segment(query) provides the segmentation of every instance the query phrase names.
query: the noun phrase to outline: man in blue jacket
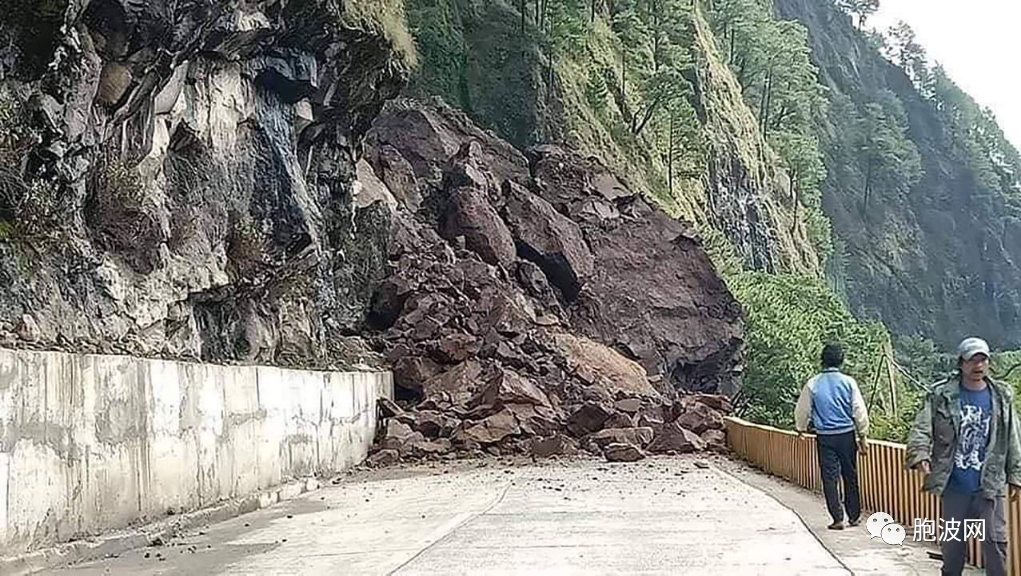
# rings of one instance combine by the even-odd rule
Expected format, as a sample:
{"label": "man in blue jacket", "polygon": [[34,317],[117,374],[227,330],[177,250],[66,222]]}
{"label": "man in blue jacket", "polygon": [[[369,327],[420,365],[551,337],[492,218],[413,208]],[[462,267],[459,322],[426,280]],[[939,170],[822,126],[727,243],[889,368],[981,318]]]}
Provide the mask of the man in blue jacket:
{"label": "man in blue jacket", "polygon": [[[856,451],[865,452],[869,420],[865,403],[855,379],[841,372],[843,361],[843,351],[839,344],[825,344],[821,357],[823,370],[808,381],[802,390],[795,411],[796,428],[800,432],[808,431],[810,422],[815,432],[818,455],[827,507],[833,520],[828,529],[840,530],[844,529],[845,507],[849,526],[856,526],[860,522],[861,502],[857,472]],[[838,494],[838,481],[842,476],[844,487],[843,508]]]}

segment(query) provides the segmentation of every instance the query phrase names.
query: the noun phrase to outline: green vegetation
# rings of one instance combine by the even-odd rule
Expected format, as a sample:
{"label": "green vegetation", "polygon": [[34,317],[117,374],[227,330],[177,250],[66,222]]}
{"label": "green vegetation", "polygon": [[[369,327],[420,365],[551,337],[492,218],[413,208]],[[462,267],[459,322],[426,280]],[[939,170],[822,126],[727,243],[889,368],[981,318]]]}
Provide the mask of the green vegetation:
{"label": "green vegetation", "polygon": [[788,193],[795,204],[805,207],[810,240],[824,261],[832,251],[829,223],[822,211],[819,187],[827,175],[815,128],[827,114],[826,100],[809,55],[807,30],[797,22],[779,20],[773,16],[771,3],[760,0],[713,0],[710,4],[711,21],[728,63],[738,81],[748,107],[754,111],[761,131],[770,145],[779,155],[789,180]]}
{"label": "green vegetation", "polygon": [[878,10],[880,5],[880,0],[836,0],[837,7],[858,18],[858,28],[861,29],[865,26],[866,20]]}
{"label": "green vegetation", "polygon": [[747,408],[745,416],[752,420],[789,428],[793,427],[794,406],[801,388],[810,377],[819,372],[819,355],[824,343],[831,340],[841,342],[847,349],[845,370],[864,381],[865,375],[873,372],[884,351],[889,337],[880,325],[858,323],[823,284],[807,282],[803,277],[752,273],[740,277],[733,285],[735,294],[744,305],[747,312],[747,368],[742,392]]}
{"label": "green vegetation", "polygon": [[28,150],[36,143],[35,136],[24,120],[30,115],[23,103],[13,94],[8,86],[0,84],[0,242],[29,241],[38,243],[61,235],[59,223],[70,200],[40,179],[26,179],[24,173],[24,159]]}
{"label": "green vegetation", "polygon": [[1021,347],[1021,266],[1021,223],[1018,219],[1021,196],[1021,164],[1017,150],[1005,139],[992,114],[963,92],[938,65],[933,67],[911,28],[902,22],[882,34],[863,34],[844,13],[852,13],[845,3],[774,0],[779,15],[813,25],[810,41],[831,111],[816,128],[828,171],[822,189],[836,244],[841,244],[839,261],[826,264],[828,277],[857,316],[881,321],[897,334],[923,334],[947,351],[968,334],[982,335],[994,346],[1006,349]]}
{"label": "green vegetation", "polygon": [[727,242],[718,234],[711,234],[706,241],[706,246],[718,269],[746,311],[746,330],[745,369],[742,388],[736,400],[739,415],[750,421],[786,429],[793,429],[794,407],[803,385],[820,370],[820,353],[825,343],[833,341],[843,344],[846,354],[844,371],[858,380],[873,420],[871,437],[895,441],[902,440],[917,403],[918,387],[889,361],[893,343],[884,326],[877,322],[861,322],[852,315],[823,280],[794,274],[772,274],[744,270]]}
{"label": "green vegetation", "polygon": [[418,65],[418,56],[415,46],[414,40],[407,27],[405,9],[405,4],[403,0],[343,0],[343,21],[351,25],[360,26],[367,26],[382,32],[397,53],[410,68]]}

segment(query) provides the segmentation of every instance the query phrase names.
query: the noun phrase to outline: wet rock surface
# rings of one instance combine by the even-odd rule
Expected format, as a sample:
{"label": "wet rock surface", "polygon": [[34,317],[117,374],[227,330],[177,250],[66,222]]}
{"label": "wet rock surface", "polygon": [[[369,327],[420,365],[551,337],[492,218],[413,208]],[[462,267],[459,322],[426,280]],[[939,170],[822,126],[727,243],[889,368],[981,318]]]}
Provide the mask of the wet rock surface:
{"label": "wet rock surface", "polygon": [[[742,322],[740,309],[714,271],[696,236],[623,186],[598,163],[556,147],[542,146],[522,153],[471,124],[463,115],[439,102],[400,100],[389,102],[366,137],[365,155],[380,181],[401,183],[393,198],[416,198],[421,202],[399,202],[391,220],[387,275],[373,295],[370,311],[372,346],[394,364],[398,401],[406,412],[382,420],[379,448],[396,450],[402,460],[439,455],[422,446],[422,440],[450,448],[442,458],[519,454],[543,458],[587,453],[613,461],[634,461],[652,453],[682,453],[709,449],[723,432],[723,415],[732,412],[728,395],[735,392]],[[396,418],[408,426],[392,434],[389,421]]]}

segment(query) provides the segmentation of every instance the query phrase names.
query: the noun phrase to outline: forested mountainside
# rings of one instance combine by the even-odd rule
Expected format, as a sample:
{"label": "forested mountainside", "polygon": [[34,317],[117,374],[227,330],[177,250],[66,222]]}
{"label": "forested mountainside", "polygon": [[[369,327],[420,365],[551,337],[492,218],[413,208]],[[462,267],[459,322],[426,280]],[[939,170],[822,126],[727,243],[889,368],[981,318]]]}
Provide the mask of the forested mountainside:
{"label": "forested mountainside", "polygon": [[518,3],[409,0],[409,21],[426,60],[413,85],[459,104],[482,123],[518,142],[560,138],[642,174],[664,202],[676,206],[680,214],[724,233],[752,269],[810,271],[822,260],[829,283],[860,318],[881,320],[897,334],[920,335],[948,347],[965,332],[981,333],[1000,346],[1013,346],[1021,341],[1018,254],[1018,154],[1003,137],[994,120],[937,67],[930,68],[907,27],[885,37],[861,30],[846,2],[799,0],[640,0],[551,3],[540,0]]}
{"label": "forested mountainside", "polygon": [[461,0],[409,0],[408,21],[422,56],[422,64],[412,80],[412,94],[436,94],[467,111],[475,120],[520,145],[554,140],[600,157],[638,187],[648,190],[673,212],[724,234],[750,269],[816,274],[820,269],[819,247],[827,240],[814,198],[799,199],[780,157],[767,145],[752,110],[744,104],[741,87],[722,59],[703,5],[680,0],[644,2],[465,2]]}
{"label": "forested mountainside", "polygon": [[1021,340],[1021,219],[1021,158],[1002,133],[990,112],[981,108],[937,66],[929,66],[909,28],[901,27],[885,38],[859,32],[852,18],[828,3],[810,0],[777,0],[778,16],[800,22],[808,28],[813,61],[826,88],[831,111],[818,128],[828,174],[822,186],[823,202],[841,249],[830,268],[836,286],[859,315],[881,319],[895,333],[923,335],[949,347],[968,333],[982,334],[997,346],[1016,347]]}

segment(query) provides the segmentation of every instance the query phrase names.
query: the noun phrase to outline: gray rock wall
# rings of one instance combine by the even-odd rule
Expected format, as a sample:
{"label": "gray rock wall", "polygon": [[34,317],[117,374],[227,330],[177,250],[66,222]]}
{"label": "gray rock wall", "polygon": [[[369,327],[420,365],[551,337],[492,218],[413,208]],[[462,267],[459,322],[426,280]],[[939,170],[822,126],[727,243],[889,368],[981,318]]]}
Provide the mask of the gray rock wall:
{"label": "gray rock wall", "polygon": [[386,206],[357,199],[359,141],[380,107],[404,85],[407,63],[385,29],[348,12],[358,4],[331,0],[147,2],[46,0],[37,4],[18,0],[25,14],[0,24],[0,287],[0,345],[216,361],[247,361],[295,367],[348,367],[372,358],[348,339],[358,332],[373,285],[383,273],[388,225]]}

